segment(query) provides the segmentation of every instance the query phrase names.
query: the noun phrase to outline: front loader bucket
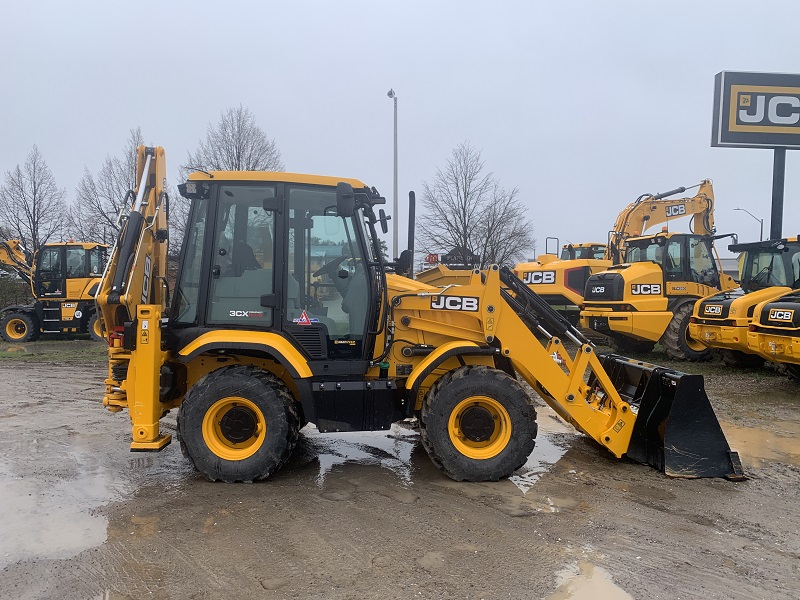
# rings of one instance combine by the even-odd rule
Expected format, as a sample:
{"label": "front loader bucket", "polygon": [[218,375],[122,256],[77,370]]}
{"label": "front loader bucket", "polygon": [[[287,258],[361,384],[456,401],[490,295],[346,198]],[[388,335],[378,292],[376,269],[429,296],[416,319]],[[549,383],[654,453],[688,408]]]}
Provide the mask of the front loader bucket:
{"label": "front loader bucket", "polygon": [[704,389],[704,381],[702,375],[692,375],[610,354],[601,358],[604,367],[622,398],[630,403],[637,415],[626,456],[638,462],[649,464],[669,476],[686,478],[721,477],[733,480],[745,479],[738,453],[731,450]]}

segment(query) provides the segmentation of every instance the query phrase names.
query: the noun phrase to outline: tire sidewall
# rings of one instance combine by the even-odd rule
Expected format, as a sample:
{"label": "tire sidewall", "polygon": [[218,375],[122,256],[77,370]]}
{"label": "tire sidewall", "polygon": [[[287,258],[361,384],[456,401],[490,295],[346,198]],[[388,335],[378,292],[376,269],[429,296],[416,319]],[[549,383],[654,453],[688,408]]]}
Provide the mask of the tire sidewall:
{"label": "tire sidewall", "polygon": [[94,325],[99,319],[99,315],[95,312],[90,315],[90,316],[87,322],[87,330],[90,336],[93,341],[105,341],[105,338],[101,336],[97,336],[94,330]]}
{"label": "tire sidewall", "polygon": [[[288,457],[293,445],[290,441],[291,426],[283,398],[279,392],[278,381],[265,373],[250,367],[223,367],[207,375],[191,388],[179,410],[179,434],[182,446],[196,468],[210,479],[229,482],[265,479],[277,470]],[[265,438],[256,452],[243,460],[233,461],[217,456],[208,446],[204,438],[202,429],[204,417],[213,404],[226,397],[243,397],[254,403],[261,413],[266,424]]]}
{"label": "tire sidewall", "polygon": [[[26,313],[18,312],[6,313],[0,320],[0,335],[4,341],[11,343],[24,343],[32,341],[36,338],[38,333],[36,321],[32,316]],[[6,330],[8,323],[13,319],[18,319],[24,322],[26,327],[26,333],[20,338],[13,339],[8,337]]]}
{"label": "tire sidewall", "polygon": [[700,361],[709,359],[713,353],[711,348],[705,347],[700,351],[692,349],[688,344],[687,339],[689,335],[688,325],[693,311],[694,303],[687,303],[680,306],[676,312],[676,316],[681,320],[678,324],[678,335],[677,344],[687,360],[692,361]]}
{"label": "tire sidewall", "polygon": [[[487,376],[479,378],[474,369],[469,377],[470,367],[464,367],[455,373],[434,393],[423,409],[423,421],[425,425],[425,444],[435,463],[453,479],[475,481],[496,480],[509,475],[524,464],[534,447],[536,434],[535,412],[521,386],[510,377],[495,370],[485,369]],[[475,459],[465,456],[454,446],[449,433],[449,420],[453,411],[460,402],[472,396],[488,396],[502,405],[510,417],[511,438],[506,446],[499,454],[487,459]],[[467,370],[464,374],[458,372]]]}

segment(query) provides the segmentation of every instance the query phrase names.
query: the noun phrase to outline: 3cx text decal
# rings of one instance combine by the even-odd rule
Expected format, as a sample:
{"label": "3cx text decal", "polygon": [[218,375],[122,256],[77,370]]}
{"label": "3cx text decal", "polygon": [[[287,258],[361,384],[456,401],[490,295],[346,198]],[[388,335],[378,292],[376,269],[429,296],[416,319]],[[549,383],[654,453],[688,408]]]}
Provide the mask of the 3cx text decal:
{"label": "3cx text decal", "polygon": [[769,314],[769,320],[782,321],[792,321],[794,310],[778,309],[770,309]]}
{"label": "3cx text decal", "polygon": [[432,297],[431,302],[431,308],[441,310],[451,310],[475,312],[479,310],[479,301],[477,297],[445,296],[445,295]]}
{"label": "3cx text decal", "polygon": [[523,276],[523,283],[528,284],[551,284],[555,283],[555,271],[538,271],[534,272],[526,272]]}
{"label": "3cx text decal", "polygon": [[657,295],[661,294],[661,284],[632,284],[631,293],[635,295]]}
{"label": "3cx text decal", "polygon": [[263,311],[248,311],[236,310],[232,310],[228,312],[230,317],[246,318],[262,318],[264,315]]}

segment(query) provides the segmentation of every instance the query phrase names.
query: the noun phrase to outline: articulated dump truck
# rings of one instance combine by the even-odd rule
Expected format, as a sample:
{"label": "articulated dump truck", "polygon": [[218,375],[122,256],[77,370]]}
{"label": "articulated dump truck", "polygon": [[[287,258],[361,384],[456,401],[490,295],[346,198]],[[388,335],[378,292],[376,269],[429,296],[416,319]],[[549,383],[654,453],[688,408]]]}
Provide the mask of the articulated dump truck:
{"label": "articulated dump truck", "polygon": [[435,465],[454,480],[483,481],[507,477],[524,464],[534,448],[537,431],[536,413],[523,384],[527,384],[563,418],[614,455],[649,464],[671,476],[744,478],[738,455],[730,449],[703,388],[703,378],[614,355],[600,356],[576,328],[555,312],[505,266],[471,271],[468,279],[438,287],[402,276],[411,266],[408,250],[393,264],[382,259],[376,227],[386,230],[386,218],[373,209],[386,201],[375,190],[354,179],[271,172],[195,172],[178,189],[191,203],[175,289],[166,286],[167,204],[163,148],[140,148],[135,197],[96,298],[109,344],[109,366],[104,405],[113,411],[128,410],[132,423],[131,451],[158,451],[171,441],[158,422],[168,411],[177,410],[177,432],[184,455],[209,479],[233,482],[267,479],[289,458],[304,424],[313,423],[322,432],[385,430],[396,422],[416,417],[422,443]]}

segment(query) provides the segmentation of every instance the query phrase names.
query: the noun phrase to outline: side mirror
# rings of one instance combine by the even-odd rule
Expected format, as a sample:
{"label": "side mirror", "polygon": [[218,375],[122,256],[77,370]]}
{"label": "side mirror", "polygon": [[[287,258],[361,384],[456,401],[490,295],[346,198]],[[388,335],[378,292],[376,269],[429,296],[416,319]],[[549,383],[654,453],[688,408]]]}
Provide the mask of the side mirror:
{"label": "side mirror", "polygon": [[336,195],[337,205],[337,214],[341,217],[352,217],[355,213],[355,198],[352,185],[344,182],[339,182],[337,185]]}
{"label": "side mirror", "polygon": [[379,217],[378,221],[380,222],[381,230],[384,234],[388,234],[388,220],[392,217],[388,217],[383,209],[379,209]]}
{"label": "side mirror", "polygon": [[410,274],[412,266],[413,258],[412,254],[410,250],[403,250],[401,254],[396,263],[395,271],[398,274],[406,276]]}

